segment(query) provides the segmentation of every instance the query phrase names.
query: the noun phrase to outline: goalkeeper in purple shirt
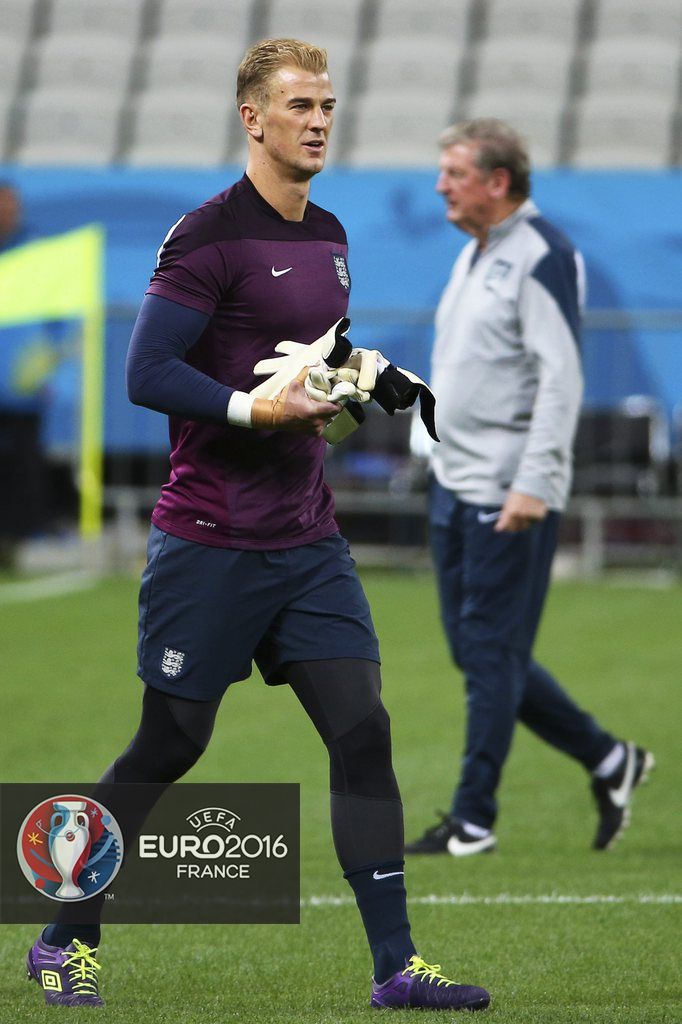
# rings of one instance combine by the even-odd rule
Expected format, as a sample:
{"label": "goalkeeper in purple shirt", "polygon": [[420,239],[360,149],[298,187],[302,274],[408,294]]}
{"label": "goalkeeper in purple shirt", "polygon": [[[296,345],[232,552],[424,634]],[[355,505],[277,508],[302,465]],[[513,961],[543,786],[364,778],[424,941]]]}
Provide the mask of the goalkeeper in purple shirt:
{"label": "goalkeeper in purple shirt", "polygon": [[[338,399],[375,397],[390,412],[394,384],[408,379],[376,354],[351,352],[337,359],[350,286],[345,232],[336,218],[308,201],[311,178],[323,169],[335,103],[324,50],[295,40],[265,40],[248,51],[238,72],[237,100],[250,151],[245,177],[174,224],[165,239],[131,339],[127,370],[130,400],[169,415],[172,471],[154,511],[140,601],[138,672],[145,685],[140,726],[130,745],[106,772],[100,783],[173,783],[188,771],[207,747],[221,700],[230,683],[249,677],[254,660],[267,684],[291,686],[327,747],[330,763],[332,833],[340,865],[355,894],[374,960],[371,1004],[377,1007],[452,1010],[486,1008],[490,999],[485,989],[451,982],[418,955],[410,935],[404,881],[402,805],[391,762],[389,717],[382,703],[378,645],[365,595],[334,517],[333,496],[323,480],[324,436],[342,412]],[[102,897],[64,907],[28,952],[28,972],[39,982],[48,974],[47,1003],[99,1006],[97,946]],[[337,360],[308,369],[307,351],[331,358],[330,346]],[[253,369],[273,369],[271,393]],[[130,838],[141,822],[127,823]],[[54,974],[60,974],[61,991],[55,991]]]}

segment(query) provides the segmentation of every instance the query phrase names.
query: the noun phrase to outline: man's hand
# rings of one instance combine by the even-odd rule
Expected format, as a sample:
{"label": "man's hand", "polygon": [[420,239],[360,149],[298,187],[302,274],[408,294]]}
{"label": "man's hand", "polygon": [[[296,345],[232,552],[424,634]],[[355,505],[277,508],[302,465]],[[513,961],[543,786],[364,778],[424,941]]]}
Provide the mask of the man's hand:
{"label": "man's hand", "polygon": [[519,532],[525,530],[546,517],[549,508],[544,501],[536,497],[518,492],[511,491],[508,495],[494,528],[495,532]]}
{"label": "man's hand", "polygon": [[302,433],[319,437],[331,419],[341,411],[341,405],[326,401],[315,401],[308,396],[303,384],[308,372],[305,366],[295,379],[288,384],[272,399],[258,398],[254,400],[251,412],[251,426],[258,429],[277,430]]}

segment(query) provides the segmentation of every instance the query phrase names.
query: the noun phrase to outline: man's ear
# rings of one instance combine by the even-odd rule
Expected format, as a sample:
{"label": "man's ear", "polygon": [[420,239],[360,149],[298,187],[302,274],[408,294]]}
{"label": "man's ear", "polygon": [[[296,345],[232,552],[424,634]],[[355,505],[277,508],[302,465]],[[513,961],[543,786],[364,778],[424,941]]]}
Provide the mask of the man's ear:
{"label": "man's ear", "polygon": [[499,167],[492,170],[488,178],[488,188],[491,196],[496,199],[508,198],[511,181],[511,176],[510,172],[507,168]]}
{"label": "man's ear", "polygon": [[246,102],[240,105],[239,111],[242,122],[248,134],[256,140],[260,141],[263,136],[263,129],[261,123],[261,112],[255,105],[249,102]]}

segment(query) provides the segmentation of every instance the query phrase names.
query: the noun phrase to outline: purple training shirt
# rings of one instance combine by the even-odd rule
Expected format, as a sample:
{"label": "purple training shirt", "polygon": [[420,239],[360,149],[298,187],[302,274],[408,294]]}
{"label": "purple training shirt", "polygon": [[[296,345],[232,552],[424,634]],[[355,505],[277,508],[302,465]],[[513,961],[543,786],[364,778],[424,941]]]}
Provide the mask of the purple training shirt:
{"label": "purple training shirt", "polygon": [[[347,242],[344,229],[333,215],[308,202],[303,222],[287,221],[259,195],[247,177],[183,217],[164,241],[148,292],[211,316],[208,325],[187,356],[187,363],[223,384],[247,393],[264,378],[252,374],[256,361],[275,355],[275,345],[284,338],[307,344],[322,336],[347,310],[350,283],[347,267]],[[169,416],[171,474],[151,518],[159,528],[175,536],[213,546],[260,550],[289,548],[312,542],[336,532],[333,498],[323,479],[324,440],[285,432],[254,430]]]}

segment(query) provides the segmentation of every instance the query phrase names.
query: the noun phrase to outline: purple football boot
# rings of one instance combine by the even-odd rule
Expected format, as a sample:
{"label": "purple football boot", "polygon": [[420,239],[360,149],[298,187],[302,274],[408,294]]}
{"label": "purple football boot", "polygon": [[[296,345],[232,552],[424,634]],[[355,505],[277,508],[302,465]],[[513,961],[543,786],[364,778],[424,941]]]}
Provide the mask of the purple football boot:
{"label": "purple football boot", "polygon": [[28,953],[26,964],[29,979],[37,981],[44,991],[45,1000],[48,1005],[54,1005],[103,1007],[104,1003],[99,995],[97,972],[101,967],[94,958],[97,948],[92,949],[75,938],[66,948],[47,945],[40,936]]}
{"label": "purple football boot", "polygon": [[381,985],[373,981],[370,1006],[376,1008],[442,1010],[456,1011],[465,1010],[475,1011],[487,1008],[490,1001],[490,995],[486,990],[475,986],[457,984],[440,974],[440,965],[428,965],[419,955],[413,955],[407,960],[405,969],[398,972]]}

